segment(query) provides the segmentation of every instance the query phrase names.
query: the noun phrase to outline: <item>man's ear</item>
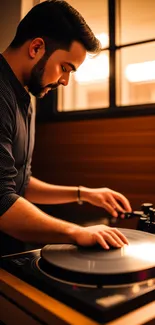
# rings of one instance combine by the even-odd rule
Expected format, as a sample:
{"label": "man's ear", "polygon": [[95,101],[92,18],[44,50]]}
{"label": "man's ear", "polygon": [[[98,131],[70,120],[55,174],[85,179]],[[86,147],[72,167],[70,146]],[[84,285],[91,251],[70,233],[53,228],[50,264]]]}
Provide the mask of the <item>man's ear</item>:
{"label": "man's ear", "polygon": [[42,56],[45,52],[45,43],[43,39],[41,38],[37,38],[33,39],[30,43],[29,48],[29,54],[30,58],[35,59],[37,57],[42,57]]}

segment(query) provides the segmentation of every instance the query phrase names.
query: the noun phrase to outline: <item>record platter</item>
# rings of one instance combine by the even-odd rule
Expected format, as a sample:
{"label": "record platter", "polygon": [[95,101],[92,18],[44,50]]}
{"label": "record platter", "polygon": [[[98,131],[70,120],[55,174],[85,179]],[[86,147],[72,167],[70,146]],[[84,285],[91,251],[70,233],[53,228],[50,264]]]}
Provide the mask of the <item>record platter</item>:
{"label": "record platter", "polygon": [[98,246],[86,248],[66,244],[60,245],[47,245],[40,249],[19,254],[5,256],[1,258],[1,267],[35,287],[60,301],[61,301],[78,311],[96,321],[103,324],[127,313],[154,300],[155,298],[155,235],[144,231],[129,229],[120,229],[123,234],[128,238],[129,244],[121,248],[112,248],[108,251]]}

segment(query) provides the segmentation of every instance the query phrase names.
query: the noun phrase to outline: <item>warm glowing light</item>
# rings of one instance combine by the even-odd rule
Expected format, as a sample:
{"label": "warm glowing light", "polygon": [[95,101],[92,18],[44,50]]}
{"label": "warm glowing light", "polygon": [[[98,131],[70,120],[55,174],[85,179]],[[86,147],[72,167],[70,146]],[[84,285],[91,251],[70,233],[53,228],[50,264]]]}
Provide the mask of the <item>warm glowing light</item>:
{"label": "warm glowing light", "polygon": [[125,246],[125,255],[131,256],[137,258],[138,260],[138,258],[142,260],[151,262],[155,262],[155,244],[145,243],[146,244],[132,245]]}
{"label": "warm glowing light", "polygon": [[102,47],[103,48],[108,47],[109,42],[109,38],[107,34],[106,33],[103,33],[95,35],[96,37],[97,38],[98,38],[101,43]]}
{"label": "warm glowing light", "polygon": [[142,82],[155,80],[155,61],[146,61],[148,62],[137,63],[128,65],[125,71],[125,74],[128,81],[133,82]]}
{"label": "warm glowing light", "polygon": [[[108,55],[104,53],[105,54],[101,54],[95,57],[91,57],[88,53],[84,62],[79,68],[75,75],[75,80],[80,84],[85,84],[103,81],[109,77],[109,60]],[[95,35],[100,41],[103,48],[107,47],[109,43],[109,38],[107,34],[105,33],[101,33],[96,35]]]}
{"label": "warm glowing light", "polygon": [[86,83],[84,84],[98,82],[105,80],[109,77],[109,59],[107,54],[102,54],[101,52],[101,54],[97,56],[94,58],[90,58],[90,56],[88,54],[84,62],[79,68],[75,75],[75,80],[79,83]]}
{"label": "warm glowing light", "polygon": [[131,289],[132,292],[134,293],[138,293],[140,290],[140,286],[138,284],[134,284],[132,288]]}

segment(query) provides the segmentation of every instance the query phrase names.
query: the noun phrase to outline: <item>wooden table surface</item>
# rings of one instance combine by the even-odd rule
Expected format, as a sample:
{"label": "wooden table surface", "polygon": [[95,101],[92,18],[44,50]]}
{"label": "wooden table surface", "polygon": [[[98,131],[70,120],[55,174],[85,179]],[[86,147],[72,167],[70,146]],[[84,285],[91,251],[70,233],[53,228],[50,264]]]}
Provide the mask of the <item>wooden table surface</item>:
{"label": "wooden table surface", "polygon": [[[64,304],[42,292],[7,272],[1,269],[0,270],[0,320],[9,325],[36,325],[40,324],[57,325],[98,325],[98,323],[84,316],[80,313],[76,311]],[[132,312],[113,321],[106,323],[106,325],[155,325],[155,301],[154,301]]]}

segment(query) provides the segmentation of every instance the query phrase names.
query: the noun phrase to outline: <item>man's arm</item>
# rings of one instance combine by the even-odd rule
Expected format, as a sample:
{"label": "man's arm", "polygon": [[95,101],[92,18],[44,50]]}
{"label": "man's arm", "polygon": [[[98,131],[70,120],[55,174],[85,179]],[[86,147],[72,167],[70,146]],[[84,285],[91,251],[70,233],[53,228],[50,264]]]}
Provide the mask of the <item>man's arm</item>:
{"label": "man's arm", "polygon": [[25,242],[46,243],[69,243],[73,242],[70,235],[73,230],[79,226],[74,224],[57,219],[48,215],[23,198],[21,196],[0,218],[0,230],[15,238]]}
{"label": "man's arm", "polygon": [[[61,186],[49,184],[41,181],[33,177],[30,177],[30,180],[25,192],[25,198],[29,201],[34,203],[43,204],[57,204],[68,203],[77,201],[78,197],[78,187],[74,186]],[[112,190],[108,188],[91,188],[80,186],[80,194],[81,200],[105,209],[112,215],[117,218],[118,214],[117,211],[123,212],[128,211],[126,212],[131,212],[131,207],[129,202],[125,196],[118,192]]]}
{"label": "man's arm", "polygon": [[72,223],[59,220],[53,217],[49,216],[43,212],[23,198],[19,198],[0,218],[0,230],[20,240],[27,242],[31,242],[47,244],[52,243],[72,243],[78,244],[84,246],[89,246],[98,243],[105,249],[109,249],[109,244],[115,247],[121,247],[128,242],[126,238],[118,229],[105,226],[106,225],[100,225],[89,227],[82,227]]}
{"label": "man's arm", "polygon": [[77,201],[78,195],[78,188],[75,186],[61,186],[50,184],[47,183],[39,180],[31,176],[27,188],[26,188],[24,197],[29,201],[37,204],[58,204],[69,203]]}

